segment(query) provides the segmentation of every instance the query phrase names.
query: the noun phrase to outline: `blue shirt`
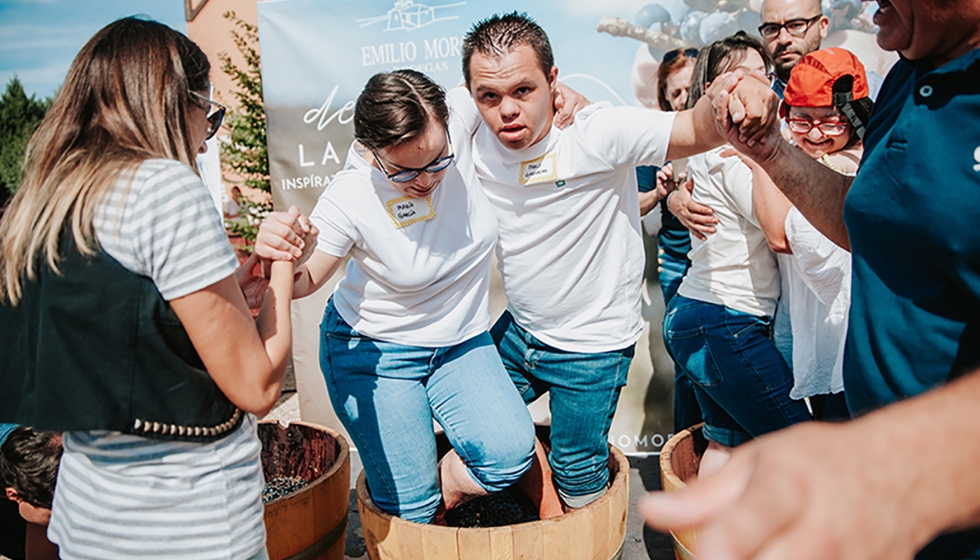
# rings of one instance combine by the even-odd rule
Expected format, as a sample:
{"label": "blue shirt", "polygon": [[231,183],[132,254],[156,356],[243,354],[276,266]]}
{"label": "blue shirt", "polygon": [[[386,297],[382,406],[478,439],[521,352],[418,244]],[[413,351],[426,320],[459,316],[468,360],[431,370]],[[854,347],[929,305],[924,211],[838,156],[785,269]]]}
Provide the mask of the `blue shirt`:
{"label": "blue shirt", "polygon": [[[884,82],[867,131],[863,163],[847,197],[844,211],[853,257],[852,299],[844,368],[845,394],[852,414],[858,415],[901,399],[923,393],[980,366],[980,50],[974,50],[933,71],[923,70],[906,61],[897,62]],[[930,548],[941,552],[919,554],[919,558],[980,558],[980,532],[974,531],[966,538],[939,538]]]}

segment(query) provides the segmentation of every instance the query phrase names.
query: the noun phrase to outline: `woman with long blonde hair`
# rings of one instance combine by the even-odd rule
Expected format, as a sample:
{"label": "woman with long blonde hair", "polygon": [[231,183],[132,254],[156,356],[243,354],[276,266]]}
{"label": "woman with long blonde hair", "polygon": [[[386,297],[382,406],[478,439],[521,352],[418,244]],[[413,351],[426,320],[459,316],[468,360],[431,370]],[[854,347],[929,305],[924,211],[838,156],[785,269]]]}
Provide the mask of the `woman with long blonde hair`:
{"label": "woman with long blonde hair", "polygon": [[[24,180],[0,224],[0,359],[6,365],[0,389],[0,419],[66,433],[48,535],[65,558],[266,558],[261,493],[263,482],[255,418],[270,411],[279,394],[290,347],[291,262],[274,263],[269,282],[249,274],[253,259],[240,270],[208,191],[196,173],[195,157],[219,128],[224,109],[210,100],[209,62],[201,50],[185,36],[159,23],[127,17],[102,28],[78,53],[54,104],[29,145]],[[254,323],[247,304],[263,305]]]}

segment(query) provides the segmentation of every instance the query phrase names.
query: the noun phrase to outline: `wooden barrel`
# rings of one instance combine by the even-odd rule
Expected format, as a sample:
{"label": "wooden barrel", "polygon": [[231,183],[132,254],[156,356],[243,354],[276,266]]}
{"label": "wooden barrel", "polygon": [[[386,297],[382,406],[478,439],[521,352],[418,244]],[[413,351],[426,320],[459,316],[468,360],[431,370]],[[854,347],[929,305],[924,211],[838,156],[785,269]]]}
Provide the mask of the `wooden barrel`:
{"label": "wooden barrel", "polygon": [[[687,481],[696,478],[702,454],[707,446],[707,442],[702,433],[702,424],[683,430],[669,439],[661,451],[660,464],[663,490],[668,492],[675,491],[686,486]],[[696,535],[694,530],[671,532],[671,536],[674,544],[675,555],[678,560],[696,560]]]}
{"label": "wooden barrel", "polygon": [[285,427],[274,421],[259,423],[259,436],[263,444],[262,459],[264,476],[267,482],[276,477],[300,477],[308,482],[305,487],[265,503],[264,517],[267,534],[267,550],[271,560],[343,560],[344,555],[350,496],[350,457],[348,444],[343,436],[334,430],[319,425],[302,422],[293,422]]}
{"label": "wooden barrel", "polygon": [[607,560],[620,558],[625,535],[629,486],[629,464],[623,453],[611,445],[609,463],[611,486],[607,493],[587,506],[556,518],[506,526],[485,528],[460,528],[413,523],[383,512],[370,499],[363,471],[358,478],[356,489],[361,522],[368,554],[372,560],[555,560]]}

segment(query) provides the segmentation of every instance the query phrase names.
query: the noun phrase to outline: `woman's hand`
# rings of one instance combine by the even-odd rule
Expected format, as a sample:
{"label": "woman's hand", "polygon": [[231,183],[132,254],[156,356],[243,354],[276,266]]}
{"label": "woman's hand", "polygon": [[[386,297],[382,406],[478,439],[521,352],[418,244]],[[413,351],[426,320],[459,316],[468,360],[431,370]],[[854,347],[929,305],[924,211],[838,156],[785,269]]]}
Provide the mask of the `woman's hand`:
{"label": "woman's hand", "polygon": [[673,215],[697,238],[703,241],[707,240],[707,235],[715,233],[718,220],[714,215],[713,209],[694,201],[692,195],[694,186],[693,178],[690,177],[667,198],[668,208]]}
{"label": "woman's hand", "polygon": [[312,224],[307,217],[302,215],[298,207],[293,206],[286,212],[273,212],[267,215],[260,227],[256,240],[254,252],[260,258],[267,261],[279,260],[294,261],[297,266],[306,261],[314,249],[318,231]]}
{"label": "woman's hand", "polygon": [[241,289],[247,304],[250,309],[255,309],[260,308],[269,285],[269,279],[263,276],[259,267],[260,261],[258,256],[253,252],[248,258],[235,272],[235,277]]}

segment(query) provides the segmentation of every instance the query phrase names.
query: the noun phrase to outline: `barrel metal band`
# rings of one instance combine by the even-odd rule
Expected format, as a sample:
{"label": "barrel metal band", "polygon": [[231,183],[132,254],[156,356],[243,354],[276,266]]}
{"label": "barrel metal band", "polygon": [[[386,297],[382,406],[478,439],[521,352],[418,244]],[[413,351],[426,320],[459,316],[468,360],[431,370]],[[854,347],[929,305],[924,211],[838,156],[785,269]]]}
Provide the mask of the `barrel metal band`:
{"label": "barrel metal band", "polygon": [[331,548],[341,537],[347,528],[349,514],[349,510],[333,529],[314,543],[305,549],[291,556],[285,558],[284,560],[314,560]]}

